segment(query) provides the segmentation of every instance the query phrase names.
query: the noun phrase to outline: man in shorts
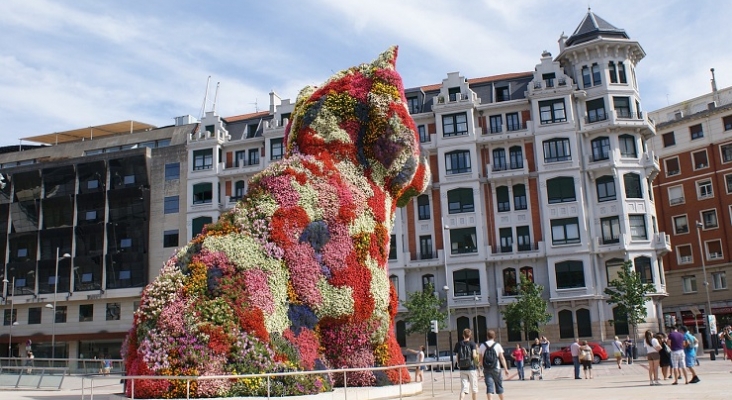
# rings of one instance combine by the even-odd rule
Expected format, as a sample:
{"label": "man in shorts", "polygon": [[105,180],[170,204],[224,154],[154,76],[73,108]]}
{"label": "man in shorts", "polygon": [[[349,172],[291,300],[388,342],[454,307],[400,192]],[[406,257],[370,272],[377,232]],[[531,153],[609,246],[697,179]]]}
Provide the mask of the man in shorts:
{"label": "man in shorts", "polygon": [[472,397],[472,400],[477,400],[478,386],[478,375],[475,363],[474,361],[477,355],[476,345],[471,339],[472,331],[467,328],[463,330],[463,341],[457,342],[453,352],[458,355],[458,365],[461,365],[461,353],[466,353],[461,349],[466,346],[469,347],[469,353],[472,360],[469,364],[463,367],[459,367],[461,384],[460,400],[464,400],[465,394],[471,393]]}
{"label": "man in shorts", "polygon": [[503,400],[503,396],[504,390],[502,382],[501,370],[503,369],[506,375],[509,376],[509,370],[504,355],[504,351],[501,345],[495,341],[496,334],[494,330],[489,330],[487,333],[488,340],[480,346],[479,353],[479,364],[483,365],[484,354],[486,350],[492,347],[497,357],[497,361],[495,368],[491,370],[484,370],[485,381],[487,388],[487,400],[491,400],[493,393],[498,394],[499,399]]}
{"label": "man in shorts", "polygon": [[694,369],[695,364],[696,360],[696,348],[697,340],[688,330],[687,326],[681,326],[681,330],[684,336],[684,342],[685,364],[686,368],[691,372],[692,378],[688,383],[698,383],[700,380],[697,375]]}
{"label": "man in shorts", "polygon": [[686,366],[684,350],[683,344],[684,340],[684,335],[677,331],[677,330],[674,326],[668,336],[668,344],[671,350],[671,365],[674,378],[672,385],[677,385],[682,372],[683,372],[685,383],[688,383],[688,378],[685,366]]}

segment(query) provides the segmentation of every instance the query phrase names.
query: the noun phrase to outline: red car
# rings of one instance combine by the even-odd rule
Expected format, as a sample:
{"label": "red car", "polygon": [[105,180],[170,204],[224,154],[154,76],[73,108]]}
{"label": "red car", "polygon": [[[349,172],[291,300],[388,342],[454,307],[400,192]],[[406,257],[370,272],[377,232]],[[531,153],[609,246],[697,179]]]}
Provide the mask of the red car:
{"label": "red car", "polygon": [[[550,360],[553,365],[572,364],[573,362],[570,347],[564,347],[559,350],[550,353]],[[608,356],[606,351],[603,346],[598,343],[587,343],[591,346],[594,356],[593,363],[597,364],[604,360],[607,360]]]}

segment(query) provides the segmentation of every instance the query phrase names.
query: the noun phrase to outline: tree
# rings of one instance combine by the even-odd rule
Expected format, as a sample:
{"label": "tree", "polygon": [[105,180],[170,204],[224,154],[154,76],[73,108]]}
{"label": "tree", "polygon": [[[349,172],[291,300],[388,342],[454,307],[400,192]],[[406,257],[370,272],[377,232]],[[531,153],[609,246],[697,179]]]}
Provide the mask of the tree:
{"label": "tree", "polygon": [[408,293],[408,298],[404,305],[408,312],[405,321],[408,325],[406,331],[407,334],[418,333],[422,333],[426,334],[430,332],[430,321],[437,320],[440,328],[446,328],[446,313],[441,312],[440,309],[442,302],[438,297],[434,295],[434,288],[431,284],[423,289],[425,290]]}
{"label": "tree", "polygon": [[[627,323],[633,326],[634,337],[637,343],[638,334],[637,330],[640,323],[644,322],[647,316],[646,302],[650,299],[645,294],[655,292],[654,286],[642,281],[641,276],[632,269],[633,265],[632,261],[627,261],[622,265],[622,270],[618,272],[618,277],[609,282],[608,286],[604,291],[609,297],[606,303],[617,305],[618,311],[617,315],[624,315],[627,319]],[[614,324],[622,321],[612,320]]]}
{"label": "tree", "polygon": [[530,332],[541,332],[541,326],[546,324],[551,319],[551,315],[547,311],[547,302],[542,298],[543,286],[539,285],[528,279],[525,275],[521,274],[516,301],[506,306],[503,312],[503,318],[509,326],[519,327],[520,330],[524,332],[525,337],[528,341]]}

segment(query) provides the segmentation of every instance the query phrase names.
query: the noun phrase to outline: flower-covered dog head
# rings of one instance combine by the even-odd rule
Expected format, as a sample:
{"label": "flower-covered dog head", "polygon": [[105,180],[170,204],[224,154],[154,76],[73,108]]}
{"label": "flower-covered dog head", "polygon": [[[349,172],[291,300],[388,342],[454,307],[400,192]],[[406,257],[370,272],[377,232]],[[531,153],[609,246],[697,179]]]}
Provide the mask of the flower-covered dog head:
{"label": "flower-covered dog head", "polygon": [[299,94],[287,133],[287,151],[327,158],[334,158],[333,162],[349,161],[362,166],[367,177],[389,192],[395,198],[397,205],[402,206],[413,196],[422,192],[425,188],[429,179],[429,170],[425,159],[420,159],[419,140],[413,121],[406,107],[401,78],[395,69],[397,47],[392,47],[370,64],[364,64],[337,73],[321,87],[306,87]]}

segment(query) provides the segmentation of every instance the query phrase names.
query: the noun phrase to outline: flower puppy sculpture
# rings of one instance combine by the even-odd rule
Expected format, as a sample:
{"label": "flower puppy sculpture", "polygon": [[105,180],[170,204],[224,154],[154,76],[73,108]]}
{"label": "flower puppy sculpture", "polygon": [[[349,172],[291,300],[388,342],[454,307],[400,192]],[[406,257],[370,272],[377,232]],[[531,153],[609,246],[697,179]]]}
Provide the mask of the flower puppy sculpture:
{"label": "flower puppy sculpture", "polygon": [[[182,249],[164,265],[158,278],[146,287],[124,350],[128,375],[215,375],[400,365],[404,360],[394,335],[393,322],[397,309],[397,295],[387,276],[388,252],[395,209],[425,189],[431,176],[420,151],[415,125],[407,110],[401,79],[395,69],[397,50],[394,46],[372,62],[339,72],[320,87],[307,87],[300,92],[286,132],[286,157],[252,178],[246,198]],[[193,384],[191,390],[197,397],[267,395],[266,380],[201,380]],[[287,395],[316,393],[342,383],[343,374],[275,378],[271,394]],[[185,381],[149,380],[136,382],[135,397],[174,397],[185,393]],[[381,373],[349,372],[348,385],[378,385],[410,380],[404,368]]]}

